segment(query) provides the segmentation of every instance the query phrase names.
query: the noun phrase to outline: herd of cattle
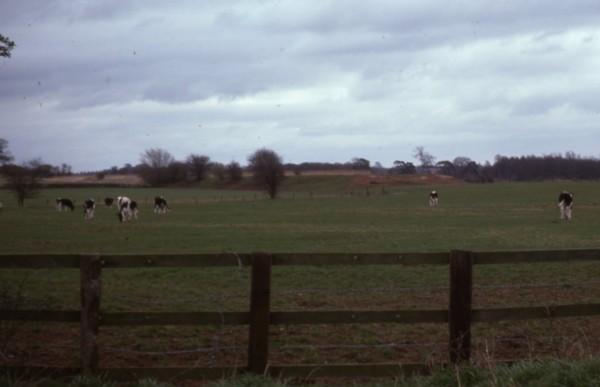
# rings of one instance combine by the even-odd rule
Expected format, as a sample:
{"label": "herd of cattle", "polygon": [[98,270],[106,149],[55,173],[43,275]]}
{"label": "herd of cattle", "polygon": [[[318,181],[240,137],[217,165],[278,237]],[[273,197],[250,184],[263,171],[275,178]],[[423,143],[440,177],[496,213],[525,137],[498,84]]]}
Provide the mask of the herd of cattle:
{"label": "herd of cattle", "polygon": [[[116,199],[116,205],[118,210],[117,215],[120,222],[125,222],[133,219],[137,219],[139,206],[136,201],[124,196],[118,196]],[[89,198],[83,202],[84,219],[93,219],[96,206],[95,199]],[[165,198],[161,196],[154,197],[154,212],[158,214],[164,214],[170,209]],[[56,198],[56,207],[57,211],[74,211],[75,207],[73,201],[67,198]],[[104,206],[111,207],[115,206],[115,199],[111,197],[104,198]]]}
{"label": "herd of cattle", "polygon": [[[117,215],[120,222],[125,222],[133,219],[137,219],[138,211],[138,205],[136,201],[124,196],[118,196],[116,200],[118,211]],[[558,206],[560,210],[560,219],[570,221],[572,218],[572,211],[574,195],[570,192],[566,191],[562,191],[559,195],[558,200]],[[169,209],[166,199],[161,196],[154,197],[154,213],[161,214],[165,214]],[[95,203],[94,199],[88,199],[83,202],[84,219],[91,219],[94,217]],[[56,198],[56,207],[58,211],[68,210],[73,211],[74,205],[72,200],[64,198]],[[438,191],[434,190],[429,193],[429,207],[437,207],[439,204],[439,196]],[[108,207],[113,207],[116,199],[108,197],[104,199],[104,204]]]}

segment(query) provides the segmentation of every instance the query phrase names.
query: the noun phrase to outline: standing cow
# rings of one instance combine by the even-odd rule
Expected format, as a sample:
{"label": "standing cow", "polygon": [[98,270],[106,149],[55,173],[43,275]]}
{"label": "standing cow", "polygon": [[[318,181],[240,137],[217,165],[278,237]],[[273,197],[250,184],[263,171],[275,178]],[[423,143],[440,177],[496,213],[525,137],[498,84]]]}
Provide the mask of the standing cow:
{"label": "standing cow", "polygon": [[123,197],[119,196],[117,199],[117,204],[119,208],[118,217],[121,222],[125,222],[132,219],[137,219],[138,211],[138,206],[136,202],[127,197]]}
{"label": "standing cow", "polygon": [[574,195],[567,191],[563,191],[559,194],[558,201],[558,206],[560,210],[560,219],[570,221],[572,218],[572,211],[573,201]]}
{"label": "standing cow", "polygon": [[84,219],[93,219],[94,215],[95,207],[95,200],[90,198],[90,199],[85,200],[83,204],[84,215]]}
{"label": "standing cow", "polygon": [[108,207],[112,207],[113,203],[114,203],[114,199],[111,197],[106,197],[104,200],[105,206]]}
{"label": "standing cow", "polygon": [[56,207],[57,211],[69,210],[72,211],[74,210],[74,206],[73,202],[69,199],[65,198],[57,198],[56,201]]}
{"label": "standing cow", "polygon": [[167,202],[165,198],[161,196],[158,196],[154,198],[154,213],[161,214],[165,214],[169,208]]}
{"label": "standing cow", "polygon": [[439,202],[439,196],[436,190],[432,190],[429,195],[429,206],[432,207],[437,207],[437,206]]}

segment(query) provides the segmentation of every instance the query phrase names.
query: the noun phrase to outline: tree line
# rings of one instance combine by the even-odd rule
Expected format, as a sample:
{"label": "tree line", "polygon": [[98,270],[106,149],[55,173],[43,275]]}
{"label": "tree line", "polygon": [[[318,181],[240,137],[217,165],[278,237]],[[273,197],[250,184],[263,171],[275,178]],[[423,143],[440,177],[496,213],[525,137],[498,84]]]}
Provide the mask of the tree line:
{"label": "tree line", "polygon": [[[94,172],[98,179],[103,179],[107,174],[120,173],[139,174],[148,186],[157,187],[178,184],[201,182],[211,173],[218,182],[229,182],[236,183],[244,179],[244,170],[238,162],[233,161],[226,165],[221,163],[211,162],[209,157],[204,155],[192,154],[187,157],[185,161],[178,161],[166,150],[159,148],[151,148],[143,152],[140,158],[140,164],[133,166],[129,164],[120,169],[115,167],[105,170]],[[0,174],[4,180],[4,187],[12,191],[16,195],[19,207],[23,207],[25,199],[35,197],[42,187],[41,179],[47,177],[72,174],[71,167],[66,164],[56,167],[44,163],[39,159],[28,161],[19,165],[11,163],[14,158],[8,149],[8,142],[0,137]],[[262,148],[249,155],[246,170],[250,172],[254,184],[266,191],[271,199],[276,199],[281,184],[285,176],[285,171],[282,159],[277,153],[269,149]]]}
{"label": "tree line", "polygon": [[[572,152],[539,156],[531,155],[518,157],[497,155],[493,164],[487,162],[483,164],[478,163],[465,156],[460,156],[453,159],[436,162],[436,158],[422,147],[416,147],[413,156],[420,163],[416,164],[409,161],[395,160],[392,167],[386,169],[378,161],[373,164],[365,158],[356,157],[345,163],[331,163],[323,162],[283,163],[282,157],[272,150],[263,148],[259,149],[247,157],[248,164],[243,168],[236,160],[227,164],[211,161],[209,156],[198,154],[191,154],[181,161],[177,160],[166,150],[159,148],[148,149],[143,152],[137,165],[126,164],[123,168],[116,167],[94,172],[99,179],[103,179],[107,174],[139,174],[147,185],[156,187],[174,185],[186,185],[201,182],[210,177],[220,183],[237,183],[247,178],[251,179],[253,185],[266,191],[271,198],[276,198],[285,175],[286,170],[298,175],[307,171],[344,170],[360,170],[380,175],[436,174],[452,176],[467,182],[477,183],[492,182],[497,180],[510,181],[523,181],[555,179],[600,179],[600,159],[580,156]],[[41,179],[47,177],[72,174],[71,166],[67,164],[55,166],[42,162],[39,158],[17,165],[12,163],[14,158],[8,149],[8,142],[0,137],[0,174],[5,180],[4,186],[14,192],[21,207],[26,198],[33,197],[41,187]]]}

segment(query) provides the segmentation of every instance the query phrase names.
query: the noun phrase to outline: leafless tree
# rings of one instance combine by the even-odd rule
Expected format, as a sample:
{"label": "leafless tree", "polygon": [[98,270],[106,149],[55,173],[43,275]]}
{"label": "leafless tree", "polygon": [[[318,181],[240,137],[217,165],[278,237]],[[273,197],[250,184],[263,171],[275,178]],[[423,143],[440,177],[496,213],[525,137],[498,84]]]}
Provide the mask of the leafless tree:
{"label": "leafless tree", "polygon": [[12,49],[14,49],[15,45],[14,41],[13,41],[7,37],[0,34],[0,57],[10,57]]}
{"label": "leafless tree", "polygon": [[255,182],[266,189],[271,199],[275,199],[277,195],[280,186],[284,178],[284,169],[281,157],[273,151],[268,149],[263,148],[258,150],[248,157],[249,165],[249,169],[252,171]]}
{"label": "leafless tree", "polygon": [[239,163],[232,161],[226,166],[226,170],[228,177],[229,181],[233,182],[234,183],[241,181],[243,177],[243,171]]}
{"label": "leafless tree", "polygon": [[429,167],[433,166],[435,161],[435,157],[431,154],[425,151],[425,148],[422,146],[418,146],[414,149],[413,156],[421,163],[421,167]]}
{"label": "leafless tree", "polygon": [[201,181],[205,179],[207,174],[209,170],[210,159],[208,156],[192,154],[187,157],[186,161],[188,165],[189,170],[194,177],[195,181]]}
{"label": "leafless tree", "polygon": [[36,166],[37,162],[31,161],[21,166],[12,164],[2,166],[2,173],[6,180],[6,188],[13,192],[16,195],[19,208],[24,206],[25,199],[35,197],[38,193],[41,187],[41,181],[42,173],[40,169]]}
{"label": "leafless tree", "polygon": [[221,163],[215,162],[210,164],[210,169],[211,173],[216,180],[221,183],[225,181],[226,177],[226,167]]}
{"label": "leafless tree", "polygon": [[8,141],[4,139],[0,138],[0,165],[2,165],[12,161],[13,160],[13,156],[11,154],[8,150]]}
{"label": "leafless tree", "polygon": [[152,148],[146,150],[140,157],[141,166],[140,173],[146,183],[152,186],[161,186],[172,182],[170,167],[175,161],[172,155],[166,150],[159,148]]}
{"label": "leafless tree", "polygon": [[168,167],[171,163],[175,161],[172,155],[167,151],[163,149],[159,148],[152,148],[145,150],[140,157],[140,162],[143,164],[153,168],[159,168]]}

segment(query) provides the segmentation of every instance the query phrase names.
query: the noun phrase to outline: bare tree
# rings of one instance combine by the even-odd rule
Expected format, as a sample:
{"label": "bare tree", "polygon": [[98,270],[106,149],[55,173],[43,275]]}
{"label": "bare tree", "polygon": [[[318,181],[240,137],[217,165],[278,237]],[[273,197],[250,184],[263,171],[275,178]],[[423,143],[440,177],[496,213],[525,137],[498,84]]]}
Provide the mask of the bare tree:
{"label": "bare tree", "polygon": [[417,159],[421,163],[421,167],[429,167],[433,166],[436,158],[431,154],[425,151],[424,147],[422,146],[417,146],[414,150],[413,157]]}
{"label": "bare tree", "polygon": [[0,138],[0,165],[7,163],[13,160],[13,156],[11,154],[8,150],[8,141],[4,139]]}
{"label": "bare tree", "polygon": [[186,161],[188,165],[190,171],[196,181],[201,181],[205,179],[207,174],[209,170],[210,158],[207,156],[194,154],[190,154],[187,158]]}
{"label": "bare tree", "polygon": [[266,189],[271,199],[275,199],[277,195],[280,186],[284,178],[284,169],[281,157],[273,151],[268,149],[263,148],[258,150],[248,157],[249,165],[249,169],[252,171],[255,182]]}
{"label": "bare tree", "polygon": [[32,198],[37,195],[41,187],[41,171],[36,165],[38,161],[32,161],[20,166],[12,164],[3,166],[2,169],[2,173],[6,180],[6,188],[12,191],[16,195],[18,204],[19,207],[23,207],[26,198]]}
{"label": "bare tree", "polygon": [[166,150],[159,148],[152,148],[145,151],[140,157],[140,161],[142,165],[140,169],[140,174],[146,183],[152,186],[161,186],[173,182],[170,167],[175,161],[172,155]]}
{"label": "bare tree", "polygon": [[163,149],[159,148],[153,148],[145,150],[140,157],[140,162],[145,165],[149,166],[153,168],[159,168],[168,167],[171,163],[175,161],[172,155],[167,151]]}
{"label": "bare tree", "polygon": [[234,183],[241,181],[243,177],[243,171],[239,163],[232,161],[226,166],[226,170],[228,177],[229,181],[233,182]]}
{"label": "bare tree", "polygon": [[14,41],[13,41],[7,37],[0,34],[0,57],[10,57],[12,49],[14,49],[15,45]]}
{"label": "bare tree", "polygon": [[221,163],[215,162],[210,164],[210,169],[211,173],[216,180],[221,183],[225,181],[226,177],[226,167]]}

